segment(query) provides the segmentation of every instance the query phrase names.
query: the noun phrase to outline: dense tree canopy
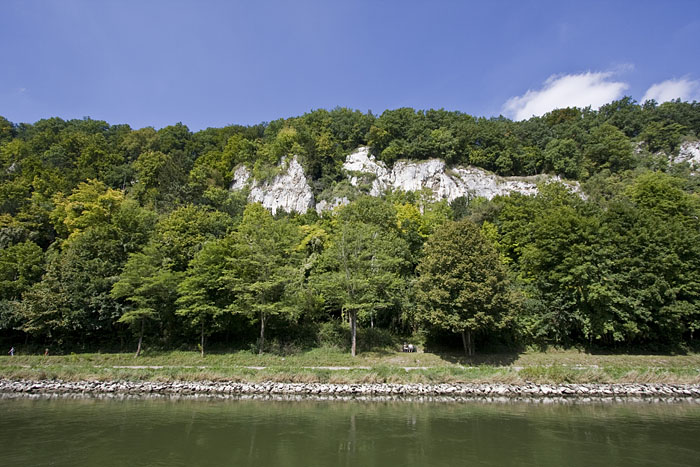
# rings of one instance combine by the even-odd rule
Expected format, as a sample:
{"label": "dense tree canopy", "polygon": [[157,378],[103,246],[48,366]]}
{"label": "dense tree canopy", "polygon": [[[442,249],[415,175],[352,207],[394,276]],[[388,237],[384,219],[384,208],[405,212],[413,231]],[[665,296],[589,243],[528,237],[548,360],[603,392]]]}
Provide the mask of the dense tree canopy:
{"label": "dense tree canopy", "polygon": [[424,246],[424,253],[418,268],[418,278],[416,284],[417,317],[427,324],[461,334],[466,355],[474,355],[473,333],[487,331],[501,324],[502,316],[515,304],[509,302],[509,295],[505,269],[495,249],[481,233],[476,225],[467,218],[460,221],[447,223],[440,227]]}
{"label": "dense tree canopy", "polygon": [[[429,338],[425,345],[450,345],[449,337],[432,331],[437,327],[463,334],[468,353],[474,341],[516,347],[528,345],[575,345],[610,349],[652,347],[678,350],[696,345],[700,319],[700,189],[696,166],[676,158],[683,143],[700,140],[700,104],[677,101],[637,103],[625,97],[595,110],[566,108],[518,123],[505,118],[478,118],[459,112],[402,108],[375,115],[345,108],[315,110],[303,115],[250,126],[235,125],[192,132],[184,125],[137,129],[88,118],[68,121],[56,117],[17,125],[0,116],[0,341],[62,351],[84,348],[169,347],[219,346],[264,351],[320,345],[344,345],[355,354],[358,331],[389,335],[400,340]],[[374,199],[352,190],[341,167],[346,155],[360,146],[368,146],[374,156],[390,165],[401,159],[443,158],[449,165],[474,165],[501,175],[522,176],[547,173],[580,182],[578,193],[557,182],[540,186],[537,194],[435,201],[428,193],[393,192]],[[348,197],[348,205],[323,213],[271,213],[247,202],[247,193],[228,190],[236,167],[245,164],[259,180],[276,175],[280,161],[291,154],[299,158],[316,197]],[[338,328],[345,340],[328,338]]]}
{"label": "dense tree canopy", "polygon": [[292,318],[297,314],[293,299],[294,287],[301,281],[301,252],[298,248],[300,240],[299,228],[285,219],[276,220],[261,204],[248,204],[231,244],[231,250],[227,256],[227,267],[223,277],[226,289],[230,292],[232,300],[228,308],[235,314],[245,315],[253,322],[260,323],[259,346],[259,353],[263,353],[265,342],[265,325],[271,317],[281,315]]}
{"label": "dense tree canopy", "polygon": [[335,220],[334,233],[318,262],[313,281],[327,308],[339,310],[350,321],[351,333],[351,354],[356,355],[357,344],[356,340],[358,318],[374,327],[375,321],[382,320],[389,321],[385,315],[400,309],[400,303],[405,291],[406,282],[402,276],[407,264],[408,245],[400,236],[397,228],[395,211],[391,205],[375,199],[365,197],[341,210]]}

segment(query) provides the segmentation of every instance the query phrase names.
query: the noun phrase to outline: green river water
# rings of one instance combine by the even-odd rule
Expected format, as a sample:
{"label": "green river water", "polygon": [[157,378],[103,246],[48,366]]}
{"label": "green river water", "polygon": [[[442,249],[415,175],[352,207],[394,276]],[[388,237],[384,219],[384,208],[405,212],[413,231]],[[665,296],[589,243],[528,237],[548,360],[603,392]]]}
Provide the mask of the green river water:
{"label": "green river water", "polygon": [[199,400],[136,399],[132,400],[21,398],[0,400],[0,466],[323,466],[695,466],[700,466],[700,403],[638,403],[554,403],[418,402]]}

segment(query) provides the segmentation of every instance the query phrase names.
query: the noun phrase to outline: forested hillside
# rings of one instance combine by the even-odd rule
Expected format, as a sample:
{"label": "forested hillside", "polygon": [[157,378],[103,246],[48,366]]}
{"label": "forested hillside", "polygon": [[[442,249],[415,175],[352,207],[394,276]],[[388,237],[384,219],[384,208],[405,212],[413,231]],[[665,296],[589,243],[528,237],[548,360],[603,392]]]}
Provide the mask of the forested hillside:
{"label": "forested hillside", "polygon": [[[7,344],[64,352],[86,349],[178,348],[242,348],[280,352],[327,344],[360,349],[404,340],[423,341],[432,346],[463,346],[468,354],[484,346],[575,345],[592,348],[679,349],[693,347],[700,325],[700,200],[697,167],[679,157],[679,150],[700,139],[700,103],[679,102],[637,104],[627,97],[595,110],[568,108],[518,123],[504,118],[486,119],[444,110],[389,109],[379,116],[343,108],[313,111],[302,116],[249,126],[234,125],[191,132],[185,125],[137,129],[90,119],[64,121],[58,117],[19,125],[0,117],[0,339]],[[358,196],[347,205],[325,213],[270,213],[258,204],[247,204],[247,192],[229,190],[235,168],[244,163],[258,180],[274,176],[283,157],[297,155],[315,195],[343,188],[345,156],[360,146],[368,146],[377,159],[389,165],[401,159],[443,158],[449,166],[472,165],[503,175],[553,174],[581,183],[583,197],[554,182],[540,186],[538,194],[436,201],[422,193],[391,192],[380,198]]]}

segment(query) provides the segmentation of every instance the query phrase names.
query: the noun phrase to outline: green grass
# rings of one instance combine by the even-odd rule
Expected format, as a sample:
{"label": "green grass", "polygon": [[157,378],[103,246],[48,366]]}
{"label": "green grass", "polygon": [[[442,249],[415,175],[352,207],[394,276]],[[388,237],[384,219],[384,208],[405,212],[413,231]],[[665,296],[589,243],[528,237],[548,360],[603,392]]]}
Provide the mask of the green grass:
{"label": "green grass", "polygon": [[[321,348],[286,356],[269,354],[259,355],[246,351],[201,355],[195,352],[145,352],[139,359],[130,354],[76,354],[56,356],[20,355],[0,357],[0,378],[20,379],[192,381],[201,380],[351,383],[513,383],[533,382],[538,383],[700,383],[700,355],[597,355],[569,350],[504,354],[484,354],[468,359],[458,354],[379,352],[364,352],[353,358],[347,353],[333,348]],[[339,370],[318,367],[347,367]]]}

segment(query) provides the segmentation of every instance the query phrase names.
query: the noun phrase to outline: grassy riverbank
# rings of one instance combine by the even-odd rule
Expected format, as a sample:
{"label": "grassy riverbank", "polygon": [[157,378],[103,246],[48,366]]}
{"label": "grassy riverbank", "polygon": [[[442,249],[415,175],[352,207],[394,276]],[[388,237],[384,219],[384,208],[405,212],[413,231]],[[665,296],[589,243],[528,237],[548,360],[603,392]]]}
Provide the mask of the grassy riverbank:
{"label": "grassy riverbank", "polygon": [[522,383],[526,382],[545,383],[700,383],[700,354],[676,355],[595,355],[572,350],[479,355],[471,359],[455,354],[376,352],[361,353],[356,359],[344,352],[332,349],[317,349],[286,356],[245,352],[210,354],[203,358],[195,352],[148,352],[136,359],[132,354],[76,354],[57,356],[19,355],[0,357],[0,379],[32,379],[160,381],[217,381],[221,380],[255,382],[267,381],[286,382],[359,383]]}

